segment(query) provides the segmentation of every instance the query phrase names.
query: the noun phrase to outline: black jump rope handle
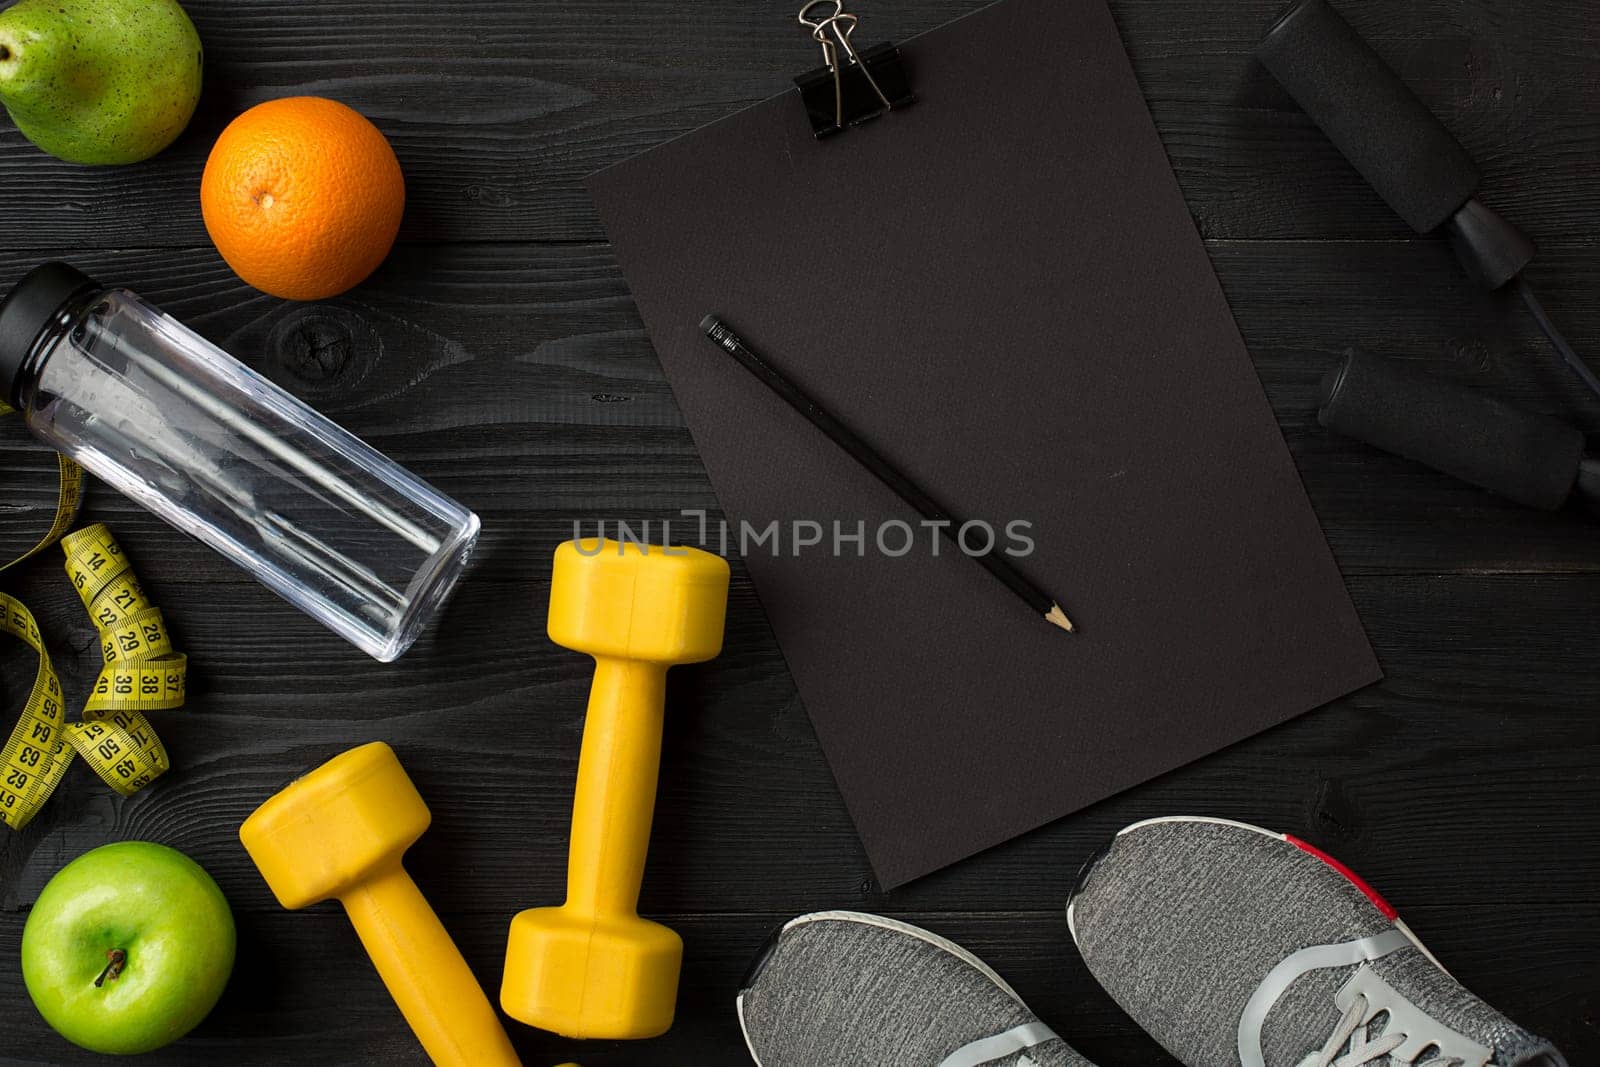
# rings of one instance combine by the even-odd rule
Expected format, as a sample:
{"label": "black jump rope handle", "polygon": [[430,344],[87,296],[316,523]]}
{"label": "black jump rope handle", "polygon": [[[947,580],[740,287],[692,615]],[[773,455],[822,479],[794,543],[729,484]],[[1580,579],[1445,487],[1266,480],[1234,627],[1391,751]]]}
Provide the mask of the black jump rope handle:
{"label": "black jump rope handle", "polygon": [[1536,248],[1525,235],[1474,198],[1482,176],[1464,148],[1359,34],[1324,0],[1301,0],[1279,17],[1256,50],[1256,56],[1390,206],[1418,233],[1429,233],[1445,225],[1467,272],[1486,288],[1497,289],[1514,279],[1533,258]]}
{"label": "black jump rope handle", "polygon": [[1600,503],[1600,464],[1586,456],[1585,434],[1556,418],[1529,412],[1462,385],[1406,369],[1393,361],[1353,350],[1324,380],[1318,419],[1328,429],[1419,462],[1527,506],[1547,510],[1560,508],[1576,491],[1594,511]]}
{"label": "black jump rope handle", "polygon": [[[1419,234],[1444,228],[1469,276],[1491,291],[1511,283],[1569,366],[1599,396],[1600,382],[1560,335],[1519,275],[1536,254],[1528,237],[1474,197],[1482,176],[1460,143],[1359,34],[1324,0],[1298,0],[1273,23],[1255,55],[1391,207]],[[1586,456],[1584,434],[1557,419],[1527,412],[1465,387],[1409,371],[1376,357],[1353,352],[1325,381],[1319,419],[1325,427],[1420,462],[1531,507],[1554,510],[1575,494],[1600,516],[1600,461]]]}

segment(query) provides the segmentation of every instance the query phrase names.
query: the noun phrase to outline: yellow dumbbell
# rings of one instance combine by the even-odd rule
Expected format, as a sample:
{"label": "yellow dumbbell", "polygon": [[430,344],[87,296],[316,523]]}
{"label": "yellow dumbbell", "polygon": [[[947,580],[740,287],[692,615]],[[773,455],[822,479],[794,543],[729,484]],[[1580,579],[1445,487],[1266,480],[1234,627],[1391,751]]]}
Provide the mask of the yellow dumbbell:
{"label": "yellow dumbbell", "polygon": [[390,747],[380,742],[348,750],[284,789],[257,809],[241,826],[239,837],[277,898],[288,909],[299,909],[329,898],[339,898],[391,995],[435,1064],[468,1067],[520,1065],[499,1018],[447,932],[402,865],[403,852],[429,827],[430,812]]}
{"label": "yellow dumbbell", "polygon": [[636,914],[648,844],[659,766],[667,668],[712,659],[721,649],[729,578],[727,562],[706,552],[587,539],[563,544],[555,554],[548,622],[549,634],[559,645],[594,656],[596,664],[584,731],[572,821],[566,901],[561,907],[528,910],[514,918],[509,934],[500,1004],[513,1019],[572,1038],[647,1039],[667,1031],[673,1018],[682,952],[679,935]]}

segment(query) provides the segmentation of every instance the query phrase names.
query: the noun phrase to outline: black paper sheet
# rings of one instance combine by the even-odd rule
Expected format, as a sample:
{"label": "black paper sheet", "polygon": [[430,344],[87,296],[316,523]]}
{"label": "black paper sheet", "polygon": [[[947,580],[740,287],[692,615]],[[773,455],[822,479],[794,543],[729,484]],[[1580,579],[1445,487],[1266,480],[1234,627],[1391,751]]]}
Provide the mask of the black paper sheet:
{"label": "black paper sheet", "polygon": [[[780,522],[779,544],[746,545],[746,562],[880,882],[893,888],[1377,681],[1381,675],[1172,173],[1108,10],[1100,0],[1005,0],[903,45],[919,103],[822,143],[813,139],[799,95],[790,91],[592,177],[590,185],[637,303],[728,517],[758,533]],[[993,577],[921,526],[917,515],[702,335],[697,325],[713,312],[952,511],[990,524],[1007,547],[1007,524],[1024,521],[1033,552],[1014,562],[1061,601],[1080,629],[1070,636],[1033,615]],[[794,522],[822,526],[822,545],[794,548]],[[919,532],[914,551],[894,556],[906,538],[896,519]]]}

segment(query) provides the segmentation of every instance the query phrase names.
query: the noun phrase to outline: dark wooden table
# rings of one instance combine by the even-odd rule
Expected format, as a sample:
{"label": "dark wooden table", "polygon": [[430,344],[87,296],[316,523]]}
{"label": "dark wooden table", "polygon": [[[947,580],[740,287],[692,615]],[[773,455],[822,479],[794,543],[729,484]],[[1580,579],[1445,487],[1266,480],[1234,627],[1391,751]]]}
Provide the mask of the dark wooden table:
{"label": "dark wooden table", "polygon": [[[398,665],[379,666],[102,486],[87,513],[112,523],[193,659],[191,706],[158,720],[176,770],[133,800],[121,801],[81,767],[25,833],[0,833],[0,1053],[21,1062],[92,1063],[38,1020],[22,990],[16,948],[31,900],[62,863],[105,841],[148,838],[185,850],[215,874],[237,912],[241,949],[233,982],[216,1012],[161,1063],[419,1063],[423,1057],[335,905],[284,913],[236,842],[243,816],[297,773],[360,741],[388,739],[406,762],[435,816],[409,864],[487,987],[497,989],[508,918],[562,896],[566,829],[589,665],[542,634],[551,550],[580,518],[662,519],[716,502],[581,183],[582,176],[776,91],[816,59],[785,2],[638,0],[187,1],[209,52],[206,95],[191,130],[158,160],[128,169],[86,170],[44,158],[8,126],[0,134],[0,285],[57,254],[140,292],[478,511],[486,523],[481,560],[435,631]],[[675,679],[644,910],[681,930],[688,946],[678,1024],[660,1041],[583,1047],[515,1025],[512,1033],[528,1064],[734,1064],[746,1061],[731,1004],[745,963],[770,927],[801,911],[839,907],[879,910],[932,926],[986,957],[1047,1021],[1105,1067],[1169,1062],[1096,987],[1067,940],[1062,903],[1079,863],[1118,826],[1147,815],[1206,812],[1288,829],[1333,850],[1381,887],[1467,985],[1586,1064],[1600,1062],[1600,721],[1600,526],[1574,513],[1535,514],[1319,430],[1312,415],[1315,384],[1342,348],[1361,344],[1596,428],[1600,415],[1514,307],[1475,297],[1440,240],[1413,238],[1248,56],[1279,0],[1112,0],[1171,159],[1389,680],[1382,684],[898,892],[877,889],[750,583],[737,563],[726,654]],[[1574,0],[1344,0],[1340,5],[1458,134],[1486,170],[1485,195],[1541,240],[1533,277],[1577,346],[1600,365],[1600,9]],[[324,305],[285,304],[242,285],[210,247],[198,211],[198,178],[211,141],[234,114],[257,101],[303,93],[335,96],[368,114],[393,140],[410,183],[403,243],[369,284]],[[10,584],[36,609],[75,700],[93,676],[98,651],[83,613],[50,556]],[[0,548],[18,547],[50,514],[53,461],[11,422],[0,428]],[[974,9],[978,0],[863,3],[863,39],[903,38]],[[0,705],[18,705],[32,666],[11,641],[0,658]]]}

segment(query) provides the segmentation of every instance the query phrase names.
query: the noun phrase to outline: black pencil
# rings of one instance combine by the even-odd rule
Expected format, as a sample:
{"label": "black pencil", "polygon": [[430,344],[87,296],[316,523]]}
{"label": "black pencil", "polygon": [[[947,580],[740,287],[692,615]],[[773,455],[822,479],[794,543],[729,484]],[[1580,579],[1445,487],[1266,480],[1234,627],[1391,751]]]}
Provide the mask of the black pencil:
{"label": "black pencil", "polygon": [[872,448],[867,443],[752,350],[716,315],[707,315],[700,327],[710,340],[733,356],[736,360],[893,491],[924,518],[941,525],[941,531],[1047,621],[1070,633],[1074,625],[1053,597],[1038,587],[1008,563],[992,543],[987,553],[971,554],[960,541],[959,530],[963,524]]}

